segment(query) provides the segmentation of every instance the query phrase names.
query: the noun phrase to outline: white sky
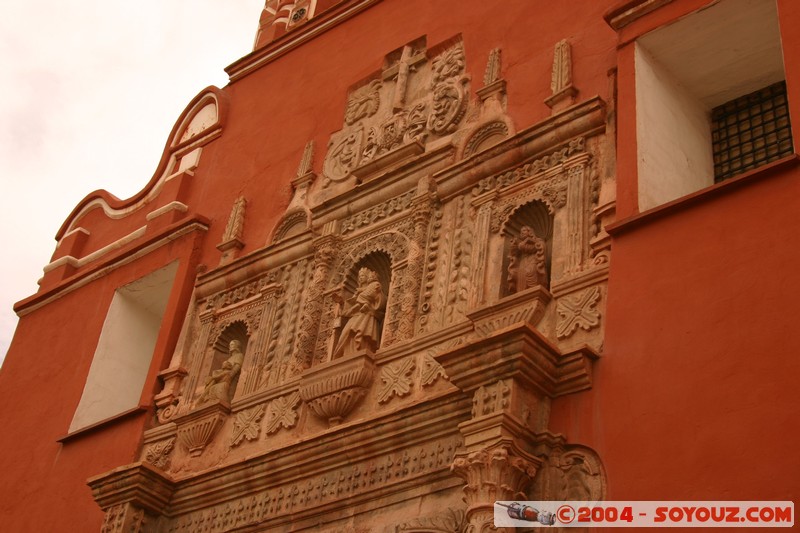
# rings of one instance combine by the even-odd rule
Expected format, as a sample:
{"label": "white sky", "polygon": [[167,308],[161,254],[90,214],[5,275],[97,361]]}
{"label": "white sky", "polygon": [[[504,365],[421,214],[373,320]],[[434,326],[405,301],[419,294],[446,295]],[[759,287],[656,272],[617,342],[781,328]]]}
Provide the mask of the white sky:
{"label": "white sky", "polygon": [[89,192],[102,188],[123,199],[137,193],[152,177],[171,128],[189,101],[208,84],[222,87],[228,82],[223,68],[251,50],[264,0],[0,0],[0,251],[0,361],[6,354],[17,320],[11,305],[37,291],[36,283],[55,248],[54,235],[76,204]]}

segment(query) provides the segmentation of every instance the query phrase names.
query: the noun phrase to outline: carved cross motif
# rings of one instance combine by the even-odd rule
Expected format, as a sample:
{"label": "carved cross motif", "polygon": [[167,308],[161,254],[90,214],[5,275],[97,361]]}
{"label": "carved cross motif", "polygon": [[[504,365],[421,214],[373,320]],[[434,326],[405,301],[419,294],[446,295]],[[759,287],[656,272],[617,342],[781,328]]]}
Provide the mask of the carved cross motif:
{"label": "carved cross motif", "polygon": [[288,428],[293,428],[297,421],[297,413],[295,409],[300,400],[300,396],[297,391],[292,394],[278,398],[271,402],[269,406],[266,429],[266,434],[271,434],[277,432],[281,427]]}
{"label": "carved cross motif", "polygon": [[558,301],[557,311],[560,317],[557,327],[557,337],[562,338],[570,336],[579,326],[587,331],[599,325],[600,321],[600,313],[595,307],[600,298],[600,289],[597,287],[592,287],[579,295],[562,298]]}
{"label": "carved cross motif", "polygon": [[415,367],[413,359],[409,357],[401,361],[384,366],[381,370],[380,377],[383,383],[381,389],[378,394],[378,399],[379,403],[383,403],[387,401],[394,395],[401,397],[410,393],[412,384],[410,375]]}
{"label": "carved cross motif", "polygon": [[260,421],[264,413],[264,405],[260,404],[252,408],[237,413],[234,423],[231,441],[231,447],[238,445],[245,439],[249,441],[257,439],[260,431]]}

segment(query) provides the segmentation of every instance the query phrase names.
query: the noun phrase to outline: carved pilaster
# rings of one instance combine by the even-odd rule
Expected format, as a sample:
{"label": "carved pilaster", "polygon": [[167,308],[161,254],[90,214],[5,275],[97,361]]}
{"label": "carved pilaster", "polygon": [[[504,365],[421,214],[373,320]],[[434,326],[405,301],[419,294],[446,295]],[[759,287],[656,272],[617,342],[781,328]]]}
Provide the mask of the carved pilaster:
{"label": "carved pilaster", "polygon": [[585,182],[586,166],[589,155],[575,159],[574,163],[565,168],[568,175],[567,205],[568,231],[566,273],[570,274],[581,271],[588,254],[589,248],[588,244],[590,216],[588,198],[588,188]]}
{"label": "carved pilaster", "polygon": [[471,286],[472,290],[469,303],[469,307],[473,309],[484,303],[485,299],[485,290],[484,286],[486,265],[489,252],[490,230],[494,201],[497,195],[493,193],[478,197],[473,203],[477,210],[473,240],[475,248],[473,259],[474,268],[472,274]]}
{"label": "carved pilaster", "polygon": [[534,478],[541,461],[537,458],[522,451],[512,441],[502,441],[498,443],[478,451],[460,453],[455,456],[451,469],[457,475],[466,481],[464,492],[467,504],[465,532],[476,533],[485,531],[489,525],[493,525],[493,505],[495,501],[527,499],[525,491]]}
{"label": "carved pilaster", "polygon": [[321,237],[315,242],[314,269],[304,309],[302,322],[297,335],[297,343],[289,371],[292,375],[296,374],[309,367],[312,361],[324,302],[324,294],[330,275],[331,268],[336,257],[340,239],[336,236],[328,234]]}

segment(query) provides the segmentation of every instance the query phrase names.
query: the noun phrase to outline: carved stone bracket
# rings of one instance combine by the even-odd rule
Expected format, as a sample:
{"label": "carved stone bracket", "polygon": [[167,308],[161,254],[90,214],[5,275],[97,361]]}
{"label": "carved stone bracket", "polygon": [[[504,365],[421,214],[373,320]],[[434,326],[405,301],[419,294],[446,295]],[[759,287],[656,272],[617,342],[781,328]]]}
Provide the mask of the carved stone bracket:
{"label": "carved stone bracket", "polygon": [[553,297],[543,286],[539,285],[510,295],[493,304],[474,310],[467,315],[474,325],[476,333],[480,336],[488,336],[493,332],[518,323],[525,323],[535,327],[544,315],[547,305]]}
{"label": "carved stone bracket", "polygon": [[214,437],[222,424],[230,413],[230,407],[224,400],[202,406],[176,419],[178,440],[186,447],[192,457],[199,456]]}
{"label": "carved stone bracket", "polygon": [[315,366],[303,373],[300,383],[300,396],[309,406],[315,415],[333,425],[340,423],[353,409],[365,394],[373,379],[374,365],[371,355],[364,353],[346,358],[338,359]]}
{"label": "carved stone bracket", "polygon": [[181,366],[176,368],[169,368],[160,372],[159,375],[164,384],[162,391],[155,396],[156,412],[158,421],[163,424],[168,422],[177,412],[180,399],[180,392],[182,380],[188,373],[186,369]]}

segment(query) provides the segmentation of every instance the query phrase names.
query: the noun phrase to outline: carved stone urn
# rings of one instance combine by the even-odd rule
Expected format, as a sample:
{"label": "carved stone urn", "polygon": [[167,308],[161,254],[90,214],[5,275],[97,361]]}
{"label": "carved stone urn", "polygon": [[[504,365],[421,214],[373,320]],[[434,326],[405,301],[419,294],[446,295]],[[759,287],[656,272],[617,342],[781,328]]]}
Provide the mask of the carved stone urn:
{"label": "carved stone urn", "polygon": [[353,409],[364,396],[372,382],[375,368],[372,355],[367,353],[360,353],[344,358],[336,359],[313,367],[304,372],[301,378],[299,392],[304,402],[308,404],[315,415],[327,421],[332,425],[339,424]]}

